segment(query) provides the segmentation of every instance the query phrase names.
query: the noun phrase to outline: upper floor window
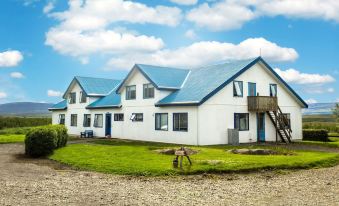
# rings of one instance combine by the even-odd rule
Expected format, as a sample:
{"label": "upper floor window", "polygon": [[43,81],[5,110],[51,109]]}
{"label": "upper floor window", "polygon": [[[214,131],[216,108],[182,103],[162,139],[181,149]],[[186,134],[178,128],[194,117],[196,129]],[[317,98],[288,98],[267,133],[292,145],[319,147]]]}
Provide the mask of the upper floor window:
{"label": "upper floor window", "polygon": [[77,93],[73,92],[69,94],[69,104],[75,104],[76,102],[76,94]]}
{"label": "upper floor window", "polygon": [[188,113],[173,113],[173,131],[188,131]]}
{"label": "upper floor window", "polygon": [[70,126],[77,126],[77,114],[71,114],[71,121]]}
{"label": "upper floor window", "polygon": [[243,82],[241,81],[233,81],[233,96],[238,97],[242,97],[243,95]]}
{"label": "upper floor window", "polygon": [[87,99],[87,98],[85,93],[81,91],[80,94],[80,103],[86,103]]}
{"label": "upper floor window", "polygon": [[168,114],[166,113],[156,113],[155,116],[155,130],[162,130],[167,131],[168,129]]}
{"label": "upper floor window", "polygon": [[249,114],[247,113],[235,113],[234,116],[234,128],[239,130],[240,131],[248,131],[249,129]]}
{"label": "upper floor window", "polygon": [[65,123],[65,114],[59,114],[59,124],[60,124],[64,125]]}
{"label": "upper floor window", "polygon": [[253,83],[249,82],[248,85],[248,96],[256,96],[256,83]]}
{"label": "upper floor window", "polygon": [[124,114],[122,113],[115,113],[114,116],[114,121],[124,121]]}
{"label": "upper floor window", "polygon": [[142,122],[143,120],[143,113],[132,113],[131,118],[130,116],[130,120],[137,122]]}
{"label": "upper floor window", "polygon": [[91,115],[89,114],[84,114],[83,126],[86,127],[90,127],[91,125]]}
{"label": "upper floor window", "polygon": [[126,100],[131,100],[136,99],[136,86],[134,85],[130,86],[126,86]]}
{"label": "upper floor window", "polygon": [[283,120],[285,125],[285,129],[290,129],[291,128],[291,124],[290,113],[283,113],[284,119]]}
{"label": "upper floor window", "polygon": [[276,97],[277,95],[277,85],[275,84],[270,84],[270,96],[272,97]]}
{"label": "upper floor window", "polygon": [[94,127],[98,127],[102,128],[103,126],[103,114],[95,114],[94,123]]}
{"label": "upper floor window", "polygon": [[143,87],[143,98],[146,99],[150,98],[154,98],[154,86],[151,84],[144,84]]}

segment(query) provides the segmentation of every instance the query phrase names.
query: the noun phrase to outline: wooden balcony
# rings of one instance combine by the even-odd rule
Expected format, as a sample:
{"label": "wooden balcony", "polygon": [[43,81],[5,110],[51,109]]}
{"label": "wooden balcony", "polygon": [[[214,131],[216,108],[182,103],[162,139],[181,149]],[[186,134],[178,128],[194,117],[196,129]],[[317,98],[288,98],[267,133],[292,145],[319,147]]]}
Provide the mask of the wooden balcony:
{"label": "wooden balcony", "polygon": [[248,101],[248,111],[257,112],[258,112],[277,111],[278,109],[277,97],[265,96],[249,96],[247,97]]}

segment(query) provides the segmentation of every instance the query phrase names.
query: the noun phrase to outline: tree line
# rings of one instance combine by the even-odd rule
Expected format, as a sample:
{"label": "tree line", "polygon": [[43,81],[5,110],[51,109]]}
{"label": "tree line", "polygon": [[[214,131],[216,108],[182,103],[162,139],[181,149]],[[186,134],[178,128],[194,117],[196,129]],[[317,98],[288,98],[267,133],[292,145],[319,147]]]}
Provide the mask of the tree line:
{"label": "tree line", "polygon": [[51,124],[52,122],[51,118],[45,117],[4,117],[0,116],[0,129],[8,128],[21,127],[30,127],[46,125]]}

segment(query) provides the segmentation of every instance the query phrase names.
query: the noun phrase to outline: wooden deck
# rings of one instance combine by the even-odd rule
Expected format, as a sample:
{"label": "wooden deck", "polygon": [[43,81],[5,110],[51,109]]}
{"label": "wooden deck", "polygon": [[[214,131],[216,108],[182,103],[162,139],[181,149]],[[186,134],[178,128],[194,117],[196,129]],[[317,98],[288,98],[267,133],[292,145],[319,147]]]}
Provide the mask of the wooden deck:
{"label": "wooden deck", "polygon": [[249,111],[258,112],[277,111],[278,110],[277,97],[265,96],[249,96],[247,97],[248,101],[248,109]]}

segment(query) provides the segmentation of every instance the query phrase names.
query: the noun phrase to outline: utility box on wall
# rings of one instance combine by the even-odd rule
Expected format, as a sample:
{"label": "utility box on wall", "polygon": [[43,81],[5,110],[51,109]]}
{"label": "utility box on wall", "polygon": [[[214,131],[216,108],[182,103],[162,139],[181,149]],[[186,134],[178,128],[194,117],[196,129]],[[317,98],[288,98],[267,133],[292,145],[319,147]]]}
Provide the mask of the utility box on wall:
{"label": "utility box on wall", "polygon": [[239,145],[239,133],[238,129],[228,129],[228,144],[233,145]]}

